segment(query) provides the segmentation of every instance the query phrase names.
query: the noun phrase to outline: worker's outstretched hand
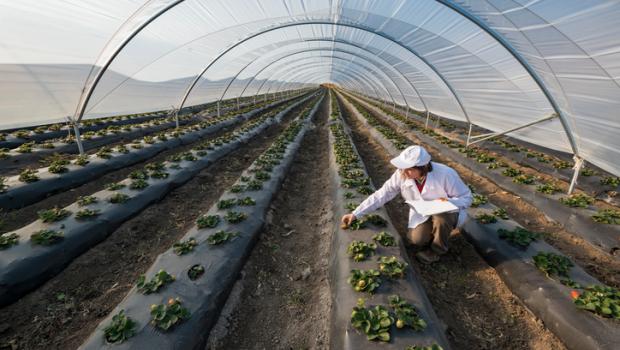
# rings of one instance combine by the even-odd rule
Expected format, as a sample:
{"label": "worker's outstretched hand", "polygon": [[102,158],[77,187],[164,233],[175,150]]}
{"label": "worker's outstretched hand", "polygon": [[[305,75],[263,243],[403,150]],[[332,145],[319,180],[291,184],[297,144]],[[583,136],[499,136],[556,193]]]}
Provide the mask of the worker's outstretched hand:
{"label": "worker's outstretched hand", "polygon": [[341,222],[342,225],[340,226],[343,228],[348,228],[351,223],[356,219],[356,216],[353,214],[347,214],[342,217]]}

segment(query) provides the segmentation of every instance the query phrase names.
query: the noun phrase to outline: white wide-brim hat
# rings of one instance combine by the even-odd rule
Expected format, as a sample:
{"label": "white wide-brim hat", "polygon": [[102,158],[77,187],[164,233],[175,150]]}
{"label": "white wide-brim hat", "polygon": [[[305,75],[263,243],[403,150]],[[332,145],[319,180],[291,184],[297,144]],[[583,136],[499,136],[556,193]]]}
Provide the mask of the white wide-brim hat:
{"label": "white wide-brim hat", "polygon": [[407,148],[400,153],[400,155],[394,158],[389,162],[399,169],[405,169],[417,166],[422,166],[427,164],[431,161],[431,157],[429,153],[421,146],[414,145]]}

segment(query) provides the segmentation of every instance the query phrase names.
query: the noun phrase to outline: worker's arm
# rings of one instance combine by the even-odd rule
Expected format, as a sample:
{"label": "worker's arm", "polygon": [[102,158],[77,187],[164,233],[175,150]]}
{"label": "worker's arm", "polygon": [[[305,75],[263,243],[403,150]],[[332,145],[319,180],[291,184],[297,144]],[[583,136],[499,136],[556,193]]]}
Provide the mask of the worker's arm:
{"label": "worker's arm", "polygon": [[362,216],[379,208],[392,199],[400,192],[401,175],[398,169],[383,185],[380,189],[376,191],[367,198],[361,203],[358,206],[351,214],[354,215],[353,219],[362,217]]}

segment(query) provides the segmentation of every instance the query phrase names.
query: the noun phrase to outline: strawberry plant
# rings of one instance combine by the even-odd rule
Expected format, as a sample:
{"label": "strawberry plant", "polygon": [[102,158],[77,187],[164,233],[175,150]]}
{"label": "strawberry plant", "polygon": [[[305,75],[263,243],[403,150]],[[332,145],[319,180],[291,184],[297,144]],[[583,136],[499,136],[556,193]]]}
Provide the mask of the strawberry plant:
{"label": "strawberry plant", "polygon": [[54,207],[54,208],[46,210],[42,210],[38,212],[38,215],[39,219],[46,223],[59,221],[62,220],[72,214],[69,210],[68,210],[56,207]]}
{"label": "strawberry plant", "polygon": [[367,195],[373,194],[374,190],[368,186],[361,186],[363,187],[358,187],[357,190],[360,194]]}
{"label": "strawberry plant", "polygon": [[78,220],[86,220],[94,217],[100,215],[100,210],[96,209],[95,210],[91,209],[82,209],[76,213],[75,218]]}
{"label": "strawberry plant", "polygon": [[234,224],[239,223],[243,221],[247,218],[247,214],[240,212],[232,211],[228,211],[224,217],[229,223]]}
{"label": "strawberry plant", "polygon": [[129,150],[126,145],[118,145],[115,149],[116,152],[120,153],[125,154],[129,153]]}
{"label": "strawberry plant", "polygon": [[53,161],[48,168],[49,173],[56,173],[54,174],[63,173],[69,170],[66,166],[69,162],[68,160],[64,159],[60,159]]}
{"label": "strawberry plant", "polygon": [[353,269],[347,281],[353,288],[357,292],[367,292],[372,294],[379,287],[381,283],[380,272],[372,269],[366,270]]}
{"label": "strawberry plant", "polygon": [[372,239],[376,242],[383,246],[387,247],[390,246],[396,246],[397,244],[395,239],[392,235],[385,231],[380,232],[380,233],[373,235]]}
{"label": "strawberry plant", "polygon": [[508,220],[509,218],[509,217],[506,210],[503,208],[498,208],[493,211],[493,215],[494,215],[499,218],[504,220]]}
{"label": "strawberry plant", "polygon": [[218,202],[218,209],[228,209],[234,207],[236,204],[237,203],[235,199],[223,199]]}
{"label": "strawberry plant", "polygon": [[255,200],[253,198],[249,197],[244,197],[246,198],[238,199],[236,203],[237,205],[246,206],[252,206],[256,204]]}
{"label": "strawberry plant", "polygon": [[427,323],[421,317],[416,309],[412,304],[408,303],[404,300],[398,295],[393,295],[389,297],[389,305],[394,311],[395,316],[396,320],[396,328],[402,328],[407,326],[418,332],[423,331],[427,327]]}
{"label": "strawberry plant", "polygon": [[487,167],[487,169],[495,169],[508,167],[508,164],[502,161],[497,161],[490,163]]}
{"label": "strawberry plant", "polygon": [[149,186],[149,184],[146,180],[140,179],[136,179],[138,180],[134,180],[130,183],[129,188],[133,190],[141,190]]}
{"label": "strawberry plant", "polygon": [[146,277],[144,274],[140,275],[136,283],[137,288],[140,293],[144,294],[149,294],[158,292],[162,287],[175,281],[175,277],[171,275],[164,270],[159,270],[153,277],[150,281],[146,282]]}
{"label": "strawberry plant", "polygon": [[620,225],[620,212],[619,210],[611,209],[602,209],[592,216],[592,217],[595,222],[609,224],[613,224]]}
{"label": "strawberry plant", "polygon": [[60,242],[64,237],[63,233],[58,231],[50,230],[39,230],[31,235],[31,240],[33,244],[37,245],[41,245],[48,246]]}
{"label": "strawberry plant", "polygon": [[15,233],[3,233],[5,234],[0,234],[0,250],[4,250],[14,245],[17,245],[18,243],[19,236]]}
{"label": "strawberry plant", "polygon": [[481,153],[477,155],[476,160],[477,162],[482,163],[490,163],[495,161],[496,159],[496,158],[486,153]]}
{"label": "strawberry plant", "polygon": [[528,246],[532,242],[538,240],[542,236],[538,233],[531,232],[521,227],[516,227],[514,230],[498,229],[499,238],[504,239],[513,244],[524,248]]}
{"label": "strawberry plant", "polygon": [[87,195],[87,196],[79,196],[77,202],[79,206],[86,206],[95,203],[99,202],[98,201],[97,197]]}
{"label": "strawberry plant", "polygon": [[262,189],[262,182],[257,180],[252,180],[248,182],[246,186],[246,189],[250,191],[257,191]]}
{"label": "strawberry plant", "polygon": [[562,160],[558,160],[560,161],[557,161],[552,164],[554,168],[559,169],[566,169],[571,167],[571,163],[567,161]]}
{"label": "strawberry plant", "polygon": [[522,174],[513,178],[513,182],[521,184],[525,184],[530,185],[528,184],[533,184],[535,180],[535,177],[531,175],[523,174]]}
{"label": "strawberry plant", "polygon": [[565,205],[571,207],[576,207],[585,208],[587,207],[594,202],[593,198],[589,196],[584,194],[579,193],[577,194],[573,194],[567,197],[560,198],[560,202]]}
{"label": "strawberry plant", "polygon": [[1,177],[0,175],[0,193],[3,193],[7,191],[8,185],[6,185],[6,181],[7,181],[6,177]]}
{"label": "strawberry plant", "polygon": [[616,177],[609,176],[602,178],[600,181],[601,185],[616,187],[620,186],[620,177]]}
{"label": "strawberry plant", "polygon": [[271,176],[269,173],[263,171],[259,171],[255,173],[254,177],[259,180],[263,181],[268,180],[272,177]]}
{"label": "strawberry plant", "polygon": [[125,187],[127,185],[120,183],[108,183],[110,184],[106,184],[105,187],[107,190],[112,191],[118,190]]}
{"label": "strawberry plant", "polygon": [[346,204],[345,207],[348,211],[354,211],[360,203],[350,202]]}
{"label": "strawberry plant", "polygon": [[351,319],[352,326],[356,329],[366,334],[368,340],[377,340],[386,342],[390,342],[390,335],[389,330],[391,325],[394,324],[394,319],[385,307],[378,305],[373,308],[366,309],[364,299],[360,298],[358,301],[357,306],[353,308]]}
{"label": "strawberry plant", "polygon": [[512,168],[513,167],[508,167],[502,171],[502,175],[510,177],[515,177],[522,174],[522,173],[520,170]]}
{"label": "strawberry plant", "polygon": [[484,195],[475,193],[474,192],[471,207],[478,207],[487,203],[488,201],[488,197]]}
{"label": "strawberry plant", "polygon": [[379,266],[379,270],[381,274],[389,277],[394,279],[399,278],[403,278],[406,272],[407,263],[399,261],[395,256],[388,257],[386,256],[382,256],[378,258]]}
{"label": "strawberry plant", "polygon": [[618,319],[620,319],[620,291],[615,288],[607,286],[595,286],[586,287],[584,290],[574,301],[575,305],[579,308],[590,311],[603,317]]}
{"label": "strawberry plant", "polygon": [[364,221],[371,224],[375,226],[383,227],[387,227],[387,222],[384,218],[377,214],[371,214],[365,216]]}
{"label": "strawberry plant", "polygon": [[238,234],[239,233],[221,230],[213,234],[207,238],[207,243],[210,245],[218,245],[226,242],[238,235]]}
{"label": "strawberry plant", "polygon": [[344,195],[344,196],[346,199],[350,199],[356,196],[355,195],[353,192],[346,192]]}
{"label": "strawberry plant", "polygon": [[108,201],[111,203],[116,204],[120,204],[124,203],[128,201],[130,197],[128,195],[121,193],[114,193],[113,195],[109,197]]}
{"label": "strawberry plant", "polygon": [[16,148],[16,151],[19,153],[32,153],[35,144],[34,140],[33,142],[29,142],[21,144],[20,146]]}
{"label": "strawberry plant", "polygon": [[567,257],[550,252],[547,253],[541,252],[536,255],[533,258],[535,265],[548,276],[556,276],[567,277],[569,271],[573,264]]}
{"label": "strawberry plant", "polygon": [[111,344],[120,344],[132,337],[136,334],[136,329],[137,323],[133,320],[125,315],[125,310],[121,310],[118,314],[112,316],[112,322],[103,329],[103,334],[107,342]]}
{"label": "strawberry plant", "polygon": [[537,185],[536,190],[539,192],[547,194],[554,194],[561,191],[561,189],[557,184],[551,183],[543,183],[545,184]]}
{"label": "strawberry plant", "polygon": [[75,158],[74,164],[80,166],[84,166],[88,164],[89,163],[88,156],[86,155],[81,155]]}
{"label": "strawberry plant", "polygon": [[134,170],[136,171],[132,171],[129,175],[129,178],[134,180],[138,180],[139,179],[144,180],[148,178],[149,176],[147,172],[143,170]]}
{"label": "strawberry plant", "polygon": [[433,344],[426,346],[416,345],[406,346],[408,347],[404,350],[443,350],[443,348],[437,344]]}
{"label": "strawberry plant", "polygon": [[110,159],[112,156],[112,151],[109,147],[105,146],[103,147],[101,147],[96,154],[99,158],[106,159]]}
{"label": "strawberry plant", "polygon": [[496,223],[497,221],[497,217],[496,219],[495,215],[486,213],[478,213],[475,218],[479,223],[484,224]]}
{"label": "strawberry plant", "polygon": [[180,256],[192,252],[194,249],[198,244],[198,242],[194,239],[196,238],[189,238],[188,240],[184,241],[180,241],[173,244],[173,250],[176,254]]}
{"label": "strawberry plant", "polygon": [[580,175],[583,176],[587,177],[592,176],[596,174],[596,173],[597,172],[590,168],[585,167],[581,170]]}
{"label": "strawberry plant", "polygon": [[39,180],[39,176],[37,174],[38,171],[35,169],[24,169],[20,174],[18,178],[18,180],[22,182],[29,183],[35,182]]}
{"label": "strawberry plant", "polygon": [[368,243],[361,241],[354,240],[350,243],[347,248],[347,252],[349,257],[353,258],[353,260],[357,262],[365,260],[369,257],[375,254],[377,246],[375,243]]}
{"label": "strawberry plant", "polygon": [[176,299],[170,298],[168,301],[167,305],[161,304],[153,304],[150,309],[151,319],[151,324],[156,327],[164,331],[167,331],[180,322],[189,319],[191,315],[189,311],[182,306],[182,302],[177,297]]}
{"label": "strawberry plant", "polygon": [[243,185],[238,184],[231,186],[230,191],[232,193],[239,193],[245,191],[246,189],[244,185]]}
{"label": "strawberry plant", "polygon": [[203,266],[199,265],[193,265],[188,271],[188,276],[193,282],[193,280],[197,280],[199,278],[204,274],[205,270]]}
{"label": "strawberry plant", "polygon": [[213,228],[217,226],[220,222],[221,220],[219,215],[210,215],[206,216],[204,215],[199,217],[196,221],[197,227],[200,229],[209,228]]}

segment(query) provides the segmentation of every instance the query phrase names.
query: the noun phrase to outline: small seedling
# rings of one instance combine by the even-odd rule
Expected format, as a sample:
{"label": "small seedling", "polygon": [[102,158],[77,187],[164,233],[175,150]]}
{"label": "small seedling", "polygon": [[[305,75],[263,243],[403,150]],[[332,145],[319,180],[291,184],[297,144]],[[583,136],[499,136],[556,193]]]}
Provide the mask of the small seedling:
{"label": "small seedling", "polygon": [[256,202],[253,198],[249,197],[244,197],[246,198],[238,199],[236,203],[237,205],[246,206],[252,206],[256,204]]}
{"label": "small seedling", "polygon": [[157,272],[151,280],[147,282],[144,274],[140,275],[136,283],[138,291],[144,294],[149,294],[158,292],[162,287],[175,281],[175,277],[171,275],[162,269]]}
{"label": "small seedling", "polygon": [[547,194],[554,194],[561,191],[561,189],[557,184],[553,183],[545,183],[541,185],[537,185],[536,190],[539,192]]}
{"label": "small seedling", "polygon": [[218,209],[227,209],[231,208],[235,206],[237,202],[235,199],[223,199],[218,202]]}
{"label": "small seedling", "polygon": [[232,224],[234,224],[239,223],[243,221],[247,218],[247,214],[240,212],[232,211],[228,211],[225,216],[226,221]]}
{"label": "small seedling", "polygon": [[80,166],[84,166],[88,164],[89,162],[88,156],[86,155],[80,155],[75,159],[74,164]]}
{"label": "small seedling", "polygon": [[121,183],[108,183],[110,184],[106,184],[105,187],[107,190],[112,191],[118,190],[122,188],[126,187],[126,185]]}
{"label": "small seedling", "polygon": [[209,215],[207,216],[203,215],[196,220],[197,227],[200,229],[209,228],[213,228],[217,226],[220,223],[221,219],[219,215]]}
{"label": "small seedling", "polygon": [[417,345],[413,345],[407,346],[405,350],[443,350],[443,349],[440,345],[436,344],[432,344],[427,346]]}
{"label": "small seedling", "polygon": [[62,220],[70,215],[71,215],[71,211],[61,208],[56,207],[51,209],[39,211],[38,214],[39,219],[46,223],[59,221]]}
{"label": "small seedling", "polygon": [[589,196],[584,194],[579,193],[577,194],[573,194],[567,197],[561,198],[560,197],[560,202],[565,205],[571,207],[576,207],[585,208],[587,207],[594,202],[593,198]]}
{"label": "small seedling", "polygon": [[15,233],[3,233],[5,234],[0,234],[0,250],[4,250],[9,248],[14,245],[18,245],[19,236]]}
{"label": "small seedling", "polygon": [[607,224],[611,224],[620,225],[620,212],[619,210],[611,209],[602,209],[592,216],[592,217],[595,222]]}
{"label": "small seedling", "polygon": [[246,187],[243,185],[238,184],[231,186],[230,191],[230,192],[234,193],[238,193],[242,192],[246,190]]}
{"label": "small seedling", "polygon": [[114,193],[113,195],[109,197],[108,201],[111,203],[116,204],[120,204],[124,203],[128,201],[130,197],[128,195],[121,193]]}
{"label": "small seedling", "polygon": [[22,182],[29,183],[35,182],[39,180],[39,176],[37,174],[38,171],[35,169],[24,169],[20,174],[18,178],[18,180]]}
{"label": "small seedling", "polygon": [[138,324],[133,320],[125,315],[125,310],[121,310],[118,314],[112,316],[112,322],[102,330],[106,341],[111,344],[120,344],[122,343],[136,334],[136,327]]}
{"label": "small seedling", "polygon": [[203,266],[199,265],[193,265],[188,271],[188,276],[192,281],[197,279],[201,277],[204,274],[205,270]]}
{"label": "small seedling", "polygon": [[39,230],[31,235],[31,240],[33,244],[47,246],[60,242],[64,237],[63,233],[58,231],[50,230]]}
{"label": "small seedling", "polygon": [[180,256],[192,252],[194,249],[198,244],[198,242],[194,239],[196,238],[189,238],[188,240],[184,241],[180,241],[173,244],[173,250],[176,254]]}
{"label": "small seedling", "polygon": [[399,261],[395,256],[388,257],[384,256],[380,256],[378,260],[379,264],[379,270],[381,274],[389,277],[395,279],[404,277],[408,264],[404,262]]}
{"label": "small seedling", "polygon": [[368,340],[377,340],[386,342],[390,342],[390,335],[389,330],[392,324],[394,324],[394,319],[385,307],[378,305],[368,310],[365,306],[364,299],[360,298],[358,301],[357,306],[353,308],[351,319],[352,326],[356,329],[366,334]]}
{"label": "small seedling", "polygon": [[176,299],[170,298],[168,301],[167,305],[161,304],[153,304],[150,309],[151,317],[151,324],[156,327],[164,331],[168,330],[180,322],[189,319],[191,315],[189,311],[182,306],[182,302],[177,297]]}
{"label": "small seedling", "polygon": [[379,287],[381,283],[380,272],[373,269],[365,270],[353,269],[350,276],[347,281],[351,285],[355,291],[360,292],[367,292],[372,294]]}
{"label": "small seedling", "polygon": [[372,239],[379,244],[386,247],[391,246],[395,246],[397,245],[395,237],[385,231],[380,232],[380,233],[373,235]]}
{"label": "small seedling", "polygon": [[590,311],[603,317],[609,318],[620,319],[620,291],[615,288],[607,286],[589,286],[584,289],[583,293],[579,294],[577,298],[574,301],[577,307],[586,310]]}
{"label": "small seedling", "polygon": [[94,217],[100,215],[100,210],[96,209],[83,209],[79,211],[76,214],[75,218],[78,220],[86,220]]}
{"label": "small seedling", "polygon": [[509,167],[508,167],[502,171],[502,175],[510,177],[514,177],[518,176],[522,174],[522,171]]}
{"label": "small seedling", "polygon": [[207,243],[210,245],[218,245],[226,242],[239,234],[235,232],[233,232],[220,230],[213,234],[207,238]]}
{"label": "small seedling", "polygon": [[531,175],[521,174],[523,175],[519,175],[513,178],[513,182],[521,184],[527,184],[525,185],[533,184],[535,180],[535,177]]}
{"label": "small seedling", "polygon": [[504,220],[508,220],[509,218],[507,211],[503,208],[498,208],[493,211],[493,215],[494,215],[499,218]]}
{"label": "small seedling", "polygon": [[474,192],[471,207],[478,207],[487,203],[488,201],[488,197],[484,195],[475,193]]}
{"label": "small seedling", "polygon": [[424,319],[422,319],[415,307],[411,304],[402,299],[399,295],[393,295],[389,297],[389,303],[390,307],[394,310],[396,321],[396,328],[402,328],[406,326],[411,328],[415,331],[421,332],[428,326]]}
{"label": "small seedling", "polygon": [[81,206],[86,206],[95,203],[99,202],[98,201],[97,197],[86,195],[88,196],[80,196],[77,201],[78,205]]}
{"label": "small seedling", "polygon": [[486,213],[479,213],[481,214],[477,214],[475,218],[479,223],[484,224],[496,223],[497,221],[497,217],[496,219],[495,215]]}
{"label": "small seedling", "polygon": [[368,243],[361,241],[352,241],[347,248],[347,252],[349,257],[353,258],[353,260],[357,262],[365,260],[369,257],[375,254],[377,246],[375,243]]}
{"label": "small seedling", "polygon": [[541,252],[536,255],[533,258],[535,265],[549,277],[553,276],[568,277],[568,273],[573,264],[567,257],[550,252],[547,253]]}
{"label": "small seedling", "polygon": [[530,243],[537,240],[541,238],[541,234],[537,233],[531,232],[521,227],[516,227],[514,230],[498,229],[498,233],[500,238],[506,240],[511,243],[519,246],[523,248],[528,247]]}

